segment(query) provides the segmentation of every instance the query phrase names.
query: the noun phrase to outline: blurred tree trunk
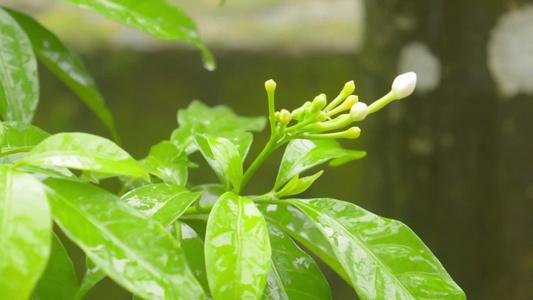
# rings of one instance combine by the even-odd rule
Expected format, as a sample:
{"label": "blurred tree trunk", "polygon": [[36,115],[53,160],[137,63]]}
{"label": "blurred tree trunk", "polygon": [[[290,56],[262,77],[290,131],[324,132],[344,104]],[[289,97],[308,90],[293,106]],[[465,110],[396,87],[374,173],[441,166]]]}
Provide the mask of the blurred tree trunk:
{"label": "blurred tree trunk", "polygon": [[366,134],[378,140],[365,140],[370,154],[364,161],[367,181],[373,185],[360,192],[360,198],[369,199],[383,215],[405,221],[429,246],[470,299],[533,299],[531,276],[533,267],[531,206],[533,169],[531,129],[533,122],[529,112],[533,111],[532,97],[518,96],[506,102],[500,100],[487,66],[487,45],[491,30],[500,16],[523,1],[478,0],[447,1],[443,0],[385,0],[381,1],[366,1],[367,27],[365,47],[360,57],[372,75],[365,84],[372,89],[364,91],[373,98],[379,96],[377,91],[387,90],[390,83],[397,73],[397,61],[402,47],[412,41],[423,42],[436,56],[442,65],[440,85],[436,89],[422,96],[416,95],[387,107],[384,113],[390,122],[373,122],[374,118],[365,124]]}

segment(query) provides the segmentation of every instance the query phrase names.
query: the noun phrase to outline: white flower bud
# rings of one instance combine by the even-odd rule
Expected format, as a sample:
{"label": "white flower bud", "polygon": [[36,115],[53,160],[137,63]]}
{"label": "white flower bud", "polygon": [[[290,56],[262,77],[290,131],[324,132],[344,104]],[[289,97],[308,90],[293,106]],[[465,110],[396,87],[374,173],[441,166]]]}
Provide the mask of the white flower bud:
{"label": "white flower bud", "polygon": [[352,107],[350,111],[350,116],[352,121],[356,122],[357,121],[361,121],[365,119],[368,113],[368,108],[366,104],[362,102],[356,102]]}
{"label": "white flower bud", "polygon": [[279,113],[279,118],[280,122],[286,125],[292,120],[291,114],[288,110],[284,109],[282,109]]}
{"label": "white flower bud", "polygon": [[397,99],[401,99],[411,95],[414,90],[416,85],[417,77],[416,73],[412,72],[408,72],[397,76],[393,82],[392,87],[392,91]]}
{"label": "white flower bud", "polygon": [[265,82],[265,88],[268,93],[273,93],[275,91],[276,87],[276,82],[273,80],[271,79]]}

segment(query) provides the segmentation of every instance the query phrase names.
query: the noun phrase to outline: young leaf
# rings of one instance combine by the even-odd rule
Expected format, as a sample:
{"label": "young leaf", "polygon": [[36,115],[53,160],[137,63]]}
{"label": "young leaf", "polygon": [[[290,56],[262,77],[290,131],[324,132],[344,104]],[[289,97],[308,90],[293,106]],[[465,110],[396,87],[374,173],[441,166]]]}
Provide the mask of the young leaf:
{"label": "young leaf", "polygon": [[23,158],[18,165],[49,166],[64,167],[117,175],[126,175],[136,177],[141,177],[149,181],[149,176],[143,169],[130,155],[108,139],[85,133],[61,133],[50,136],[40,143]]}
{"label": "young leaf", "polygon": [[270,266],[271,251],[266,224],[264,219],[251,200],[229,192],[222,195],[215,204],[208,219],[205,243],[205,256],[209,286],[214,299],[258,299],[263,293]]}
{"label": "young leaf", "polygon": [[13,171],[8,166],[0,165],[0,294],[2,299],[28,299],[38,280],[45,270],[50,253],[50,247],[52,231],[52,224],[49,205],[46,196],[43,185],[30,175]]}
{"label": "young leaf", "polygon": [[180,186],[184,186],[187,182],[188,172],[187,168],[190,163],[184,151],[180,151],[176,145],[168,141],[164,141],[152,146],[147,157],[138,162],[143,165],[148,172],[156,176],[165,182],[174,184]]}
{"label": "young leaf", "polygon": [[294,243],[291,238],[282,231],[273,225],[267,223],[268,230],[272,249],[272,262],[265,290],[263,296],[263,300],[303,300],[307,299],[326,300],[331,299],[331,292],[327,282],[314,260]]}
{"label": "young leaf", "polygon": [[14,10],[5,9],[17,22],[21,28],[25,31],[29,38],[36,56],[40,60],[54,73],[75,93],[80,97],[95,114],[99,117],[109,130],[115,140],[119,139],[114,126],[114,120],[95,84],[93,79],[78,56],[67,48],[56,36],[45,28],[32,18]]}
{"label": "young leaf", "polygon": [[62,0],[85,9],[89,9],[106,17],[132,27],[146,32],[162,39],[172,40],[176,39],[183,40],[192,44],[200,49],[204,57],[205,66],[209,70],[215,70],[215,62],[211,54],[207,49],[200,41],[196,27],[193,21],[180,7],[162,0],[152,0],[148,1],[132,0],[108,0],[104,1],[84,0]]}
{"label": "young leaf", "polygon": [[29,39],[25,32],[18,24],[4,9],[0,8],[0,50],[0,116],[5,120],[13,120],[31,123],[36,109],[39,97],[39,85],[36,59]]}
{"label": "young leaf", "polygon": [[339,262],[331,246],[328,241],[306,215],[298,209],[290,205],[285,201],[278,201],[277,204],[259,204],[258,208],[262,213],[265,219],[270,223],[275,225],[308,249],[324,262],[347,282],[350,283],[350,280],[343,267]]}
{"label": "young leaf", "polygon": [[277,190],[290,179],[308,169],[331,160],[330,164],[337,166],[352,160],[363,158],[367,153],[363,151],[343,149],[336,140],[310,140],[298,139],[290,142],[285,151],[279,170],[274,189]]}
{"label": "young leaf", "polygon": [[328,240],[332,247],[335,254],[347,273],[353,286],[361,299],[466,299],[465,294],[451,278],[438,260],[416,235],[405,225],[398,221],[380,217],[350,203],[333,199],[320,199],[302,200],[292,199],[287,201],[300,209],[309,217]]}
{"label": "young leaf", "polygon": [[106,277],[106,275],[104,271],[93,263],[87,256],[86,259],[86,270],[79,288],[75,295],[72,299],[78,300],[83,299],[87,292],[89,292],[95,285]]}
{"label": "young leaf", "polygon": [[121,197],[121,199],[137,210],[142,212],[147,215],[152,216],[165,227],[169,226],[173,222],[194,202],[198,200],[201,196],[202,192],[190,192],[186,189],[175,185],[165,184],[153,184],[138,188],[127,193]]}
{"label": "young leaf", "polygon": [[307,176],[299,179],[299,173],[295,176],[279,191],[273,195],[278,198],[299,194],[307,190],[314,182],[317,179],[323,174],[322,170],[311,176]]}
{"label": "young leaf", "polygon": [[171,141],[185,148],[187,153],[191,153],[198,150],[194,142],[193,133],[195,132],[214,136],[227,138],[239,148],[239,153],[244,157],[243,153],[247,153],[249,146],[251,142],[242,142],[241,140],[249,141],[251,137],[241,134],[250,131],[259,131],[263,130],[266,123],[266,118],[262,117],[239,117],[231,109],[226,106],[221,106],[209,107],[199,101],[194,101],[185,109],[178,110],[178,121],[179,127],[172,132]]}
{"label": "young leaf", "polygon": [[185,258],[182,251],[162,225],[132,208],[113,194],[92,185],[54,179],[48,179],[43,182],[49,187],[49,198],[52,208],[55,221],[69,239],[79,246],[94,263],[116,282],[131,292],[144,298],[155,299],[205,299],[204,293],[185,262]]}
{"label": "young leaf", "polygon": [[53,233],[52,239],[51,255],[43,275],[40,279],[34,292],[33,298],[44,300],[73,300],[78,288],[78,283],[75,271],[74,266],[61,242],[57,236]]}
{"label": "young leaf", "polygon": [[176,232],[176,236],[178,237],[179,243],[185,254],[188,264],[196,278],[209,296],[209,289],[205,265],[204,250],[204,244],[202,240],[195,231],[194,229],[185,223],[176,221],[173,227]]}
{"label": "young leaf", "polygon": [[16,121],[7,121],[2,123],[4,132],[3,136],[2,149],[2,153],[10,151],[21,148],[26,148],[31,147],[36,145],[46,138],[50,136],[50,134],[35,126],[29,124]]}
{"label": "young leaf", "polygon": [[232,185],[235,190],[239,190],[243,174],[242,160],[237,148],[228,140],[224,138],[210,137],[204,135],[196,134],[195,137],[195,141],[203,156],[214,171],[222,184],[225,186],[226,190],[230,190],[230,185]]}

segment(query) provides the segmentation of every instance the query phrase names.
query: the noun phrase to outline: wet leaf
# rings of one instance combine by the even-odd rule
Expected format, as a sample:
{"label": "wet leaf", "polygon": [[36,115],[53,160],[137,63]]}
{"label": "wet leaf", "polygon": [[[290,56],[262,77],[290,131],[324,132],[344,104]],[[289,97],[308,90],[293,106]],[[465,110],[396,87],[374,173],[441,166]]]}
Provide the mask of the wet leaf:
{"label": "wet leaf", "polygon": [[76,169],[87,170],[101,173],[119,175],[126,175],[136,177],[141,177],[149,181],[149,176],[137,162],[126,152],[111,141],[97,136],[83,133],[59,133],[49,137],[33,148],[19,163],[21,165],[46,166],[64,167]]}
{"label": "wet leaf", "polygon": [[328,284],[322,273],[312,258],[298,247],[288,235],[273,225],[267,223],[268,230],[272,249],[272,262],[265,290],[263,296],[263,300],[304,300],[308,299],[325,300],[331,299],[331,292]]}
{"label": "wet leaf", "polygon": [[54,220],[66,235],[70,239],[83,250],[90,259],[118,284],[135,294],[142,297],[152,299],[205,299],[203,291],[186,264],[183,252],[160,223],[138,212],[113,194],[92,185],[65,181],[54,179],[48,179],[44,182],[50,187],[49,198],[53,210]]}
{"label": "wet leaf", "polygon": [[251,200],[232,193],[224,193],[213,207],[208,220],[205,244],[205,256],[207,272],[210,289],[214,299],[257,299],[262,295],[266,282],[270,266],[271,251],[266,224],[264,219]]}
{"label": "wet leaf", "polygon": [[156,176],[167,183],[172,183],[181,186],[186,186],[188,175],[188,170],[187,168],[190,163],[185,152],[178,149],[176,145],[168,141],[163,141],[154,146],[152,146],[147,157],[139,161],[145,168],[150,173]]}
{"label": "wet leaf", "polygon": [[288,205],[286,201],[278,201],[279,204],[259,204],[258,208],[262,213],[265,219],[270,223],[275,225],[301,244],[323,261],[347,282],[350,283],[350,280],[343,267],[339,262],[329,242],[320,231],[305,214],[295,207]]}
{"label": "wet leaf", "polygon": [[185,109],[178,110],[178,122],[179,126],[172,134],[171,141],[184,148],[188,154],[198,150],[194,142],[193,132],[199,133],[211,136],[223,137],[228,139],[239,148],[239,152],[242,158],[245,157],[251,142],[251,135],[245,133],[251,131],[259,131],[263,130],[266,124],[266,118],[262,117],[242,117],[238,116],[227,106],[222,106],[209,107],[199,101],[194,101]]}
{"label": "wet leaf", "polygon": [[204,252],[204,244],[202,240],[193,228],[182,222],[175,222],[174,228],[180,231],[177,235],[180,245],[184,252],[189,266],[191,270],[208,295],[209,297],[209,289],[205,265]]}
{"label": "wet leaf", "polygon": [[307,176],[305,177],[299,178],[299,173],[294,177],[279,191],[274,194],[278,198],[295,195],[302,193],[308,189],[314,182],[317,179],[323,174],[323,171],[320,171],[315,174],[311,176]]}
{"label": "wet leaf", "polygon": [[95,84],[93,79],[78,56],[67,48],[55,35],[42,26],[32,18],[14,10],[6,9],[7,12],[16,20],[19,25],[26,33],[30,41],[36,56],[42,62],[55,74],[75,93],[84,101],[87,105],[103,122],[112,134],[115,140],[119,139],[114,126],[114,120]]}
{"label": "wet leaf", "polygon": [[22,148],[26,148],[31,147],[36,145],[46,138],[50,136],[50,134],[35,126],[26,123],[15,121],[7,121],[2,123],[4,132],[3,136],[2,149],[2,153]]}
{"label": "wet leaf", "polygon": [[202,192],[190,192],[185,188],[174,185],[164,184],[154,184],[141,187],[131,191],[122,196],[121,199],[137,210],[149,216],[151,216],[165,227],[169,226],[173,222],[194,202],[200,199]]}
{"label": "wet leaf", "polygon": [[75,271],[74,266],[61,242],[55,234],[52,234],[52,240],[51,255],[44,273],[40,279],[34,292],[33,297],[40,300],[73,300],[78,288],[78,283]]}
{"label": "wet leaf", "polygon": [[4,9],[0,8],[0,50],[0,115],[5,120],[13,120],[27,123],[31,123],[39,100],[39,84],[37,70],[37,64],[30,40],[24,31],[18,24]]}
{"label": "wet leaf", "polygon": [[200,151],[219,179],[221,183],[225,186],[226,190],[230,190],[232,185],[235,190],[239,190],[243,174],[242,160],[238,150],[230,141],[224,138],[217,137],[213,137],[197,134],[195,136],[195,144],[199,147]]}
{"label": "wet leaf", "polygon": [[42,184],[30,175],[13,171],[8,166],[0,165],[0,294],[2,299],[28,299],[45,269],[50,255],[50,247],[52,231],[52,223],[48,201]]}
{"label": "wet leaf", "polygon": [[352,160],[363,158],[367,153],[363,151],[343,149],[336,140],[310,140],[298,139],[290,142],[285,151],[279,170],[274,189],[277,190],[290,179],[299,174],[317,165],[330,161],[330,165],[337,166]]}
{"label": "wet leaf", "polygon": [[369,212],[351,203],[327,198],[323,199],[299,200],[286,200],[300,209],[309,217],[328,240],[338,260],[344,267],[356,291],[361,299],[466,299],[464,293],[451,278],[438,260],[417,236],[405,225],[399,221],[383,218]]}
{"label": "wet leaf", "polygon": [[215,70],[215,62],[211,54],[207,49],[200,41],[197,29],[191,18],[178,6],[162,0],[138,1],[140,0],[107,0],[103,1],[85,0],[62,0],[77,6],[96,12],[108,18],[119,22],[129,26],[146,32],[162,39],[173,40],[177,39],[186,41],[194,45],[200,49],[203,55],[205,64],[208,70]]}

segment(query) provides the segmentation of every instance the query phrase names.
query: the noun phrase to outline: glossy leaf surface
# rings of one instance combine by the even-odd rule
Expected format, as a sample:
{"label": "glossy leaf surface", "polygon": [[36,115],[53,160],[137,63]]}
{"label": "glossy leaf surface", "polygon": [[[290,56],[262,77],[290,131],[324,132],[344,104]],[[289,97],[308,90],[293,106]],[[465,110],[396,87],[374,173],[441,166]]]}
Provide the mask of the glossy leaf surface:
{"label": "glossy leaf surface", "polygon": [[45,269],[49,258],[52,229],[52,223],[48,201],[42,184],[30,175],[12,171],[8,166],[0,165],[0,294],[2,299],[28,299]]}
{"label": "glossy leaf surface", "polygon": [[323,174],[323,171],[320,171],[315,174],[310,176],[299,178],[299,173],[294,177],[279,191],[275,193],[275,196],[279,198],[299,194],[307,190],[314,182],[317,179]]}
{"label": "glossy leaf surface", "polygon": [[14,10],[6,10],[17,22],[26,33],[31,42],[35,55],[75,93],[89,106],[102,121],[110,131],[116,140],[118,137],[114,125],[114,120],[95,84],[93,79],[78,56],[67,48],[56,36],[30,17]]}
{"label": "glossy leaf surface", "polygon": [[78,283],[75,271],[74,266],[61,242],[55,234],[53,234],[51,252],[50,258],[44,273],[40,279],[34,292],[33,298],[41,300],[73,300],[78,288]]}
{"label": "glossy leaf surface", "polygon": [[438,260],[416,235],[405,225],[399,221],[383,218],[369,212],[351,203],[332,199],[313,199],[311,200],[287,200],[305,213],[329,241],[336,256],[345,269],[356,291],[361,299],[466,299],[464,293],[451,278]]}
{"label": "glossy leaf surface", "polygon": [[195,137],[195,141],[200,150],[200,151],[219,179],[221,183],[225,186],[226,190],[230,190],[231,186],[236,190],[240,190],[240,185],[242,180],[243,172],[242,160],[238,150],[230,141],[224,138],[206,136],[197,134]]}
{"label": "glossy leaf surface", "polygon": [[312,258],[298,247],[288,235],[273,225],[267,224],[272,250],[272,263],[265,290],[263,295],[263,299],[268,300],[304,300],[308,299],[325,300],[331,299],[331,292],[328,284],[317,265]]}
{"label": "glossy leaf surface", "polygon": [[250,135],[242,134],[249,131],[262,131],[266,123],[266,118],[262,117],[239,117],[228,106],[221,106],[209,107],[199,101],[194,101],[185,109],[178,110],[178,122],[179,126],[172,134],[171,141],[185,148],[188,154],[197,150],[194,140],[193,133],[196,132],[208,135],[227,138],[239,148],[239,153],[244,157],[243,153],[247,153],[251,141],[247,142],[250,138]]}
{"label": "glossy leaf surface", "polygon": [[142,212],[147,215],[151,216],[165,227],[169,226],[173,222],[194,202],[200,199],[201,195],[201,192],[189,192],[185,188],[169,184],[153,184],[138,188],[127,193],[121,197],[121,199],[137,210]]}
{"label": "glossy leaf surface", "polygon": [[168,141],[163,141],[151,147],[148,156],[142,160],[140,162],[148,172],[156,176],[165,182],[183,186],[187,183],[188,173],[187,167],[190,164],[185,152],[178,149],[176,145]]}
{"label": "glossy leaf surface", "polygon": [[116,282],[131,292],[144,298],[155,299],[201,299],[205,298],[203,291],[186,264],[184,255],[182,251],[162,225],[134,209],[114,195],[106,191],[92,185],[53,179],[48,179],[44,182],[50,187],[49,197],[56,223],[69,238],[82,249],[91,260]]}
{"label": "glossy leaf surface", "polygon": [[209,289],[205,265],[204,244],[202,240],[192,227],[182,222],[175,222],[174,228],[179,232],[177,235],[179,239],[180,246],[184,252],[189,266],[191,270],[208,295],[209,295]]}
{"label": "glossy leaf surface", "polygon": [[259,204],[258,207],[268,222],[275,225],[308,249],[328,265],[347,282],[351,282],[343,267],[339,262],[329,242],[320,231],[306,215],[297,208],[284,201],[278,201],[279,204]]}
{"label": "glossy leaf surface", "polygon": [[331,160],[330,165],[336,166],[349,161],[362,158],[367,154],[363,151],[343,149],[336,140],[310,140],[298,139],[290,142],[285,151],[278,174],[275,185],[276,190],[295,176],[313,167]]}
{"label": "glossy leaf surface", "polygon": [[46,138],[51,135],[35,126],[29,124],[16,121],[7,121],[2,123],[4,132],[3,137],[2,147],[2,152],[7,152],[19,148],[31,147],[36,145]]}
{"label": "glossy leaf surface", "polygon": [[109,174],[124,175],[143,178],[149,181],[149,176],[137,162],[127,153],[111,141],[97,136],[84,133],[60,133],[51,136],[40,143],[21,160],[20,165],[49,166],[64,167],[91,171]]}
{"label": "glossy leaf surface", "polygon": [[271,251],[266,224],[264,219],[251,200],[232,193],[224,193],[215,204],[208,219],[205,243],[205,253],[206,267],[209,271],[207,275],[211,292],[214,299],[256,299],[262,296],[270,266]]}
{"label": "glossy leaf surface", "polygon": [[178,6],[162,0],[77,0],[62,0],[80,7],[91,10],[108,18],[151,34],[159,38],[172,40],[177,39],[186,41],[198,47],[202,52],[207,70],[213,70],[215,67],[215,62],[211,54],[207,49],[200,41],[196,26],[190,17]]}
{"label": "glossy leaf surface", "polygon": [[13,120],[27,123],[31,123],[36,109],[39,98],[39,84],[37,70],[37,64],[30,40],[24,31],[12,17],[4,9],[0,8],[0,106],[0,114],[3,120]]}

